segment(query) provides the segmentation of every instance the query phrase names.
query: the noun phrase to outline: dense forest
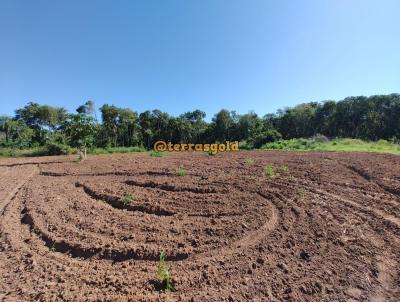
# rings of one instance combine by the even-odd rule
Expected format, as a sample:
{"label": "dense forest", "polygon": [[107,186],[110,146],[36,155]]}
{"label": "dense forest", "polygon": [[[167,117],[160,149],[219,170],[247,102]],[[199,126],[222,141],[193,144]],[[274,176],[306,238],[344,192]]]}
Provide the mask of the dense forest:
{"label": "dense forest", "polygon": [[268,114],[262,117],[253,112],[241,115],[224,109],[215,114],[210,123],[205,121],[206,114],[200,110],[187,112],[175,117],[156,109],[139,113],[127,108],[122,108],[106,104],[99,108],[101,115],[99,120],[94,101],[88,101],[76,109],[76,113],[69,113],[63,108],[57,108],[30,102],[24,108],[16,109],[14,117],[0,116],[0,146],[19,149],[24,149],[41,146],[55,146],[62,150],[62,146],[80,148],[138,146],[150,148],[155,141],[160,140],[185,143],[235,141],[245,141],[248,147],[258,148],[266,143],[281,139],[311,137],[320,134],[331,138],[336,137],[358,138],[368,140],[384,139],[398,141],[400,137],[400,94],[349,97],[343,100],[304,103],[291,108],[283,109],[274,114]]}

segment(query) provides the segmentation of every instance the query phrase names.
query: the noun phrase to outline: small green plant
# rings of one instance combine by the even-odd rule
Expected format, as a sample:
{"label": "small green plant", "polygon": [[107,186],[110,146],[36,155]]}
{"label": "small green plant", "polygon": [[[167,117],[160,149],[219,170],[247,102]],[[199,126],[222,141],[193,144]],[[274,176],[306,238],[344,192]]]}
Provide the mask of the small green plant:
{"label": "small green plant", "polygon": [[176,175],[179,176],[184,176],[186,175],[186,171],[183,167],[179,167],[176,171]]}
{"label": "small green plant", "polygon": [[274,177],[275,175],[274,169],[273,169],[272,165],[266,165],[264,168],[264,174],[268,177]]}
{"label": "small green plant", "polygon": [[176,291],[176,290],[173,285],[170,275],[169,270],[169,268],[166,262],[166,256],[164,252],[161,252],[158,264],[158,266],[156,274],[160,281],[162,286],[165,290],[169,292],[173,292]]}
{"label": "small green plant", "polygon": [[281,169],[282,172],[288,172],[289,170],[288,166],[286,165],[282,165],[280,169]]}
{"label": "small green plant", "polygon": [[79,151],[78,153],[78,157],[76,158],[75,163],[80,163],[84,160],[84,156],[82,152]]}
{"label": "small green plant", "polygon": [[254,160],[253,158],[246,158],[244,162],[245,162],[246,165],[253,165],[255,161]]}
{"label": "small green plant", "polygon": [[160,157],[160,158],[165,156],[166,155],[165,152],[157,152],[153,150],[153,151],[150,152],[150,156],[153,157]]}
{"label": "small green plant", "polygon": [[56,246],[54,241],[49,247],[49,251],[52,252],[56,252]]}
{"label": "small green plant", "polygon": [[16,150],[15,149],[11,149],[9,153],[9,156],[12,157],[17,157],[18,154]]}
{"label": "small green plant", "polygon": [[297,190],[299,191],[297,192],[299,199],[303,199],[304,197],[304,193],[305,195],[304,189],[301,188]]}
{"label": "small green plant", "polygon": [[134,196],[130,194],[128,194],[126,195],[122,197],[121,197],[119,201],[125,206],[129,205],[134,199]]}
{"label": "small green plant", "polygon": [[41,232],[37,229],[33,229],[32,232],[41,240],[42,240],[42,236]]}

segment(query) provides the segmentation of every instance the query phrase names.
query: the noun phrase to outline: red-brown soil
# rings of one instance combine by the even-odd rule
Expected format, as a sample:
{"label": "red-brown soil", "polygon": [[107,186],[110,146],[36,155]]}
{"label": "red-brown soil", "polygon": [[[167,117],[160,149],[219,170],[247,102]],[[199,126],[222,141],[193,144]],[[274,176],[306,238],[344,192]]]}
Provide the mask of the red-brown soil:
{"label": "red-brown soil", "polygon": [[[339,301],[400,301],[400,157],[392,155],[355,153],[307,153],[251,151],[224,153],[212,156],[196,153],[172,153],[163,158],[151,157],[146,153],[90,157],[82,163],[75,163],[73,157],[54,157],[8,160],[0,160],[0,300],[5,301]],[[157,287],[156,269],[161,250],[165,252],[176,292],[165,292]],[[272,165],[276,173],[272,178],[263,174],[265,165]],[[123,204],[120,199],[129,194],[134,198],[129,204]],[[187,174],[179,177],[175,169],[185,167]]]}

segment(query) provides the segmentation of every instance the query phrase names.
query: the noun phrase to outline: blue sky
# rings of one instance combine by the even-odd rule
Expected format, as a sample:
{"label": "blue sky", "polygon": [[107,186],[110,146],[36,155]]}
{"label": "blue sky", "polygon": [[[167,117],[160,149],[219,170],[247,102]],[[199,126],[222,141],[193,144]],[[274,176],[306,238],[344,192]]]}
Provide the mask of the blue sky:
{"label": "blue sky", "polygon": [[93,100],[98,106],[107,103],[140,111],[157,108],[174,115],[200,108],[207,113],[208,119],[223,107],[243,113],[253,110],[262,115],[306,101],[337,100],[354,95],[386,94],[400,91],[400,1],[394,0],[316,0],[312,1],[266,0],[207,0],[77,1],[38,1],[0,0],[0,114],[13,114],[14,109],[22,107],[29,101],[64,107],[71,111],[87,100]]}

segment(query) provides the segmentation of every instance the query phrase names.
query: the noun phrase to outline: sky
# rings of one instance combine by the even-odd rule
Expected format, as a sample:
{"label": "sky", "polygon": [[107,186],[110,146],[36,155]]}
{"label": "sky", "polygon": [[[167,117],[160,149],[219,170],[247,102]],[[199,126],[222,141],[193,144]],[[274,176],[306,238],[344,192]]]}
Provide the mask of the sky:
{"label": "sky", "polygon": [[0,0],[0,114],[13,115],[15,109],[23,107],[30,101],[66,108],[71,112],[88,100],[93,100],[98,107],[106,103],[141,112],[148,110],[159,109],[176,116],[184,112],[199,109],[205,111],[209,119],[222,108],[244,113],[253,110],[261,116],[304,102],[342,99],[348,96],[400,93],[400,1],[396,0],[207,0],[124,0],[106,1],[96,0],[40,1]]}

